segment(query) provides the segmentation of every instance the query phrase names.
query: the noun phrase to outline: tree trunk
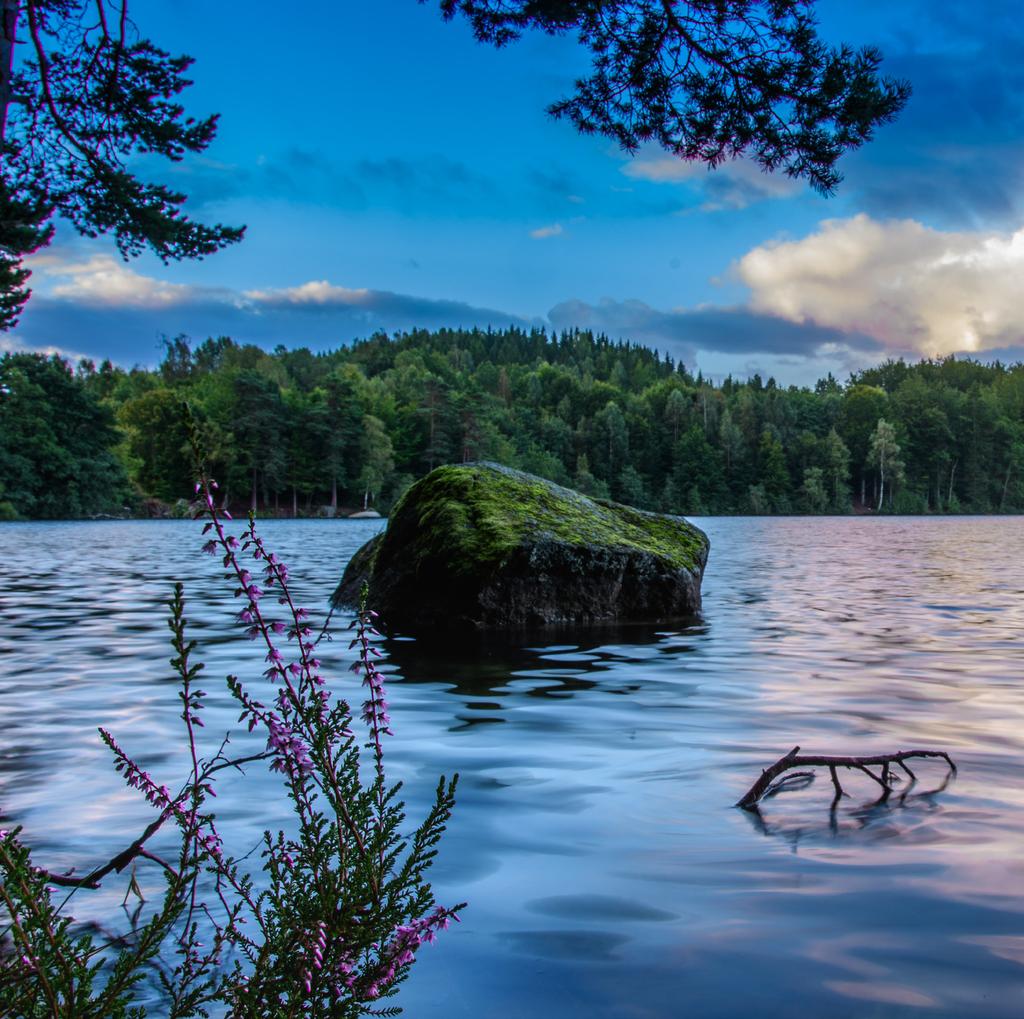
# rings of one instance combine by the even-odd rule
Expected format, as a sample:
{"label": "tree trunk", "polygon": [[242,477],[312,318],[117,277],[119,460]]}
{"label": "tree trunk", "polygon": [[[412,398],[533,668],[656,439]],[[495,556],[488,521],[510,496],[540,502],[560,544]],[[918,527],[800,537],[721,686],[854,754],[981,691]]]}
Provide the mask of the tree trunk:
{"label": "tree trunk", "polygon": [[947,505],[952,501],[954,481],[956,469],[958,464],[958,460],[954,460],[951,468],[949,486],[947,500]]}
{"label": "tree trunk", "polygon": [[861,474],[861,489],[860,502],[863,507],[866,503],[866,479],[863,472]]}
{"label": "tree trunk", "polygon": [[884,465],[880,466],[877,511],[881,511],[883,506],[885,491],[885,476]]}
{"label": "tree trunk", "polygon": [[370,493],[368,487],[364,492],[363,510],[365,511],[368,507],[369,497]]}
{"label": "tree trunk", "polygon": [[1008,491],[1009,482],[1011,477],[1013,463],[1012,465],[1012,459],[1008,464],[1004,481],[999,507],[999,512],[1003,512],[1005,508],[1005,504]]}
{"label": "tree trunk", "polygon": [[16,33],[20,10],[20,0],[0,0],[0,142],[5,137],[7,110],[12,98],[11,89],[11,81]]}
{"label": "tree trunk", "polygon": [[331,500],[330,504],[332,511],[332,515],[337,509],[337,475],[332,473]]}
{"label": "tree trunk", "polygon": [[252,473],[251,504],[251,509],[255,514],[258,504],[257,479],[257,468],[254,466]]}
{"label": "tree trunk", "polygon": [[293,483],[292,490],[292,514],[293,518],[297,518],[298,514],[297,489]]}

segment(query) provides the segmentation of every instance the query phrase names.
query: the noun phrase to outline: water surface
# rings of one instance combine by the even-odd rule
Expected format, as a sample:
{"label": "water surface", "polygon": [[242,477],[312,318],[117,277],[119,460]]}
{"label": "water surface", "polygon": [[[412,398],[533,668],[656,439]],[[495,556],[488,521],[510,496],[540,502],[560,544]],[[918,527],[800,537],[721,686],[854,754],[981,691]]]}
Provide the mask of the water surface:
{"label": "water surface", "polygon": [[[440,902],[471,901],[461,924],[424,952],[398,1000],[416,1017],[640,1019],[644,1017],[842,1019],[920,1016],[997,1019],[1024,1016],[1024,688],[1020,669],[1024,647],[1024,522],[1021,518],[698,519],[713,541],[701,620],[681,629],[636,628],[433,646],[403,639],[387,642],[395,730],[388,768],[406,781],[411,817],[421,813],[440,772],[461,772],[460,803],[432,875]],[[94,728],[102,723],[170,785],[184,773],[164,608],[174,579],[183,579],[207,666],[207,733],[232,729],[235,716],[222,684],[227,671],[258,677],[263,659],[257,647],[235,638],[216,563],[198,554],[198,526],[180,521],[0,525],[4,570],[0,589],[0,809],[20,823],[50,869],[94,864],[121,848],[151,815],[113,774]],[[798,743],[808,753],[870,753],[917,746],[948,749],[961,769],[944,791],[942,765],[920,765],[920,785],[880,805],[867,778],[849,780],[850,795],[831,816],[828,778],[768,801],[759,818],[730,807],[763,767]],[[373,521],[268,522],[265,535],[292,567],[300,603],[322,609],[347,559],[380,525]],[[242,848],[287,819],[272,777],[257,770],[240,784],[225,783],[218,802],[231,837]],[[75,905],[117,927],[122,888],[114,886]],[[336,641],[323,656],[345,690],[345,642]],[[139,870],[145,887],[159,888],[160,876]]]}

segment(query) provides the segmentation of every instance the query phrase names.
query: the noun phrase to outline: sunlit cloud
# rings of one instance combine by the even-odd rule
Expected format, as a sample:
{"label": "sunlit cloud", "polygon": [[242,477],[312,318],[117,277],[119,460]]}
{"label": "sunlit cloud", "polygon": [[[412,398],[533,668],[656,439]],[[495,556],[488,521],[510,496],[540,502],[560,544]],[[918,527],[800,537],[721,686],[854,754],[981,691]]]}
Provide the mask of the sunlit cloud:
{"label": "sunlit cloud", "polygon": [[68,259],[59,253],[46,253],[29,260],[28,265],[48,286],[48,293],[55,298],[78,301],[90,305],[101,305],[140,308],[164,308],[185,302],[194,297],[194,288],[161,280],[135,272],[122,262],[107,254],[95,254],[83,259]]}
{"label": "sunlit cloud", "polygon": [[535,239],[544,239],[554,237],[563,234],[564,230],[560,223],[553,223],[530,231],[530,236]]}
{"label": "sunlit cloud", "polygon": [[751,291],[751,309],[799,324],[812,323],[848,334],[855,333],[874,337],[888,349],[934,356],[957,352],[977,352],[1019,344],[1024,332],[1024,306],[1020,299],[1020,283],[1024,269],[1024,228],[1012,233],[939,231],[912,220],[877,221],[863,214],[848,219],[824,221],[816,232],[799,240],[777,241],[758,246],[740,259],[734,270]]}
{"label": "sunlit cloud", "polygon": [[353,289],[331,284],[325,280],[320,281],[310,281],[295,287],[263,290],[248,290],[243,292],[244,297],[259,304],[326,305],[355,305],[366,303],[372,293],[365,288]]}

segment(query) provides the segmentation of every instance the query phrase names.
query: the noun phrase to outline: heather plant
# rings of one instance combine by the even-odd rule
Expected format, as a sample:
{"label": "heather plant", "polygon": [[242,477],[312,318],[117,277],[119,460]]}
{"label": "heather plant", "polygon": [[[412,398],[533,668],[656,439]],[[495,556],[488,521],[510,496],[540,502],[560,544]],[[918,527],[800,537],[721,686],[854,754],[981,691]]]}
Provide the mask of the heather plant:
{"label": "heather plant", "polygon": [[[160,987],[161,1012],[172,1018],[224,1014],[235,1019],[396,1015],[401,1008],[384,1005],[408,974],[420,947],[457,918],[457,909],[437,906],[426,874],[453,808],[456,778],[439,781],[432,807],[418,827],[407,833],[399,783],[389,783],[385,768],[385,742],[391,731],[374,614],[363,601],[352,625],[353,668],[366,692],[357,723],[348,702],[329,690],[316,653],[326,629],[316,636],[307,610],[293,603],[286,566],[263,542],[252,514],[241,535],[228,534],[229,514],[215,505],[216,484],[204,477],[196,487],[195,514],[204,518],[205,552],[218,557],[239,603],[237,621],[247,637],[262,645],[266,668],[257,687],[231,675],[226,683],[248,731],[266,739],[260,750],[240,757],[229,754],[229,737],[204,755],[203,697],[182,584],[175,587],[169,619],[189,771],[176,793],[157,781],[104,729],[99,730],[123,779],[155,808],[157,816],[122,852],[85,875],[51,873],[35,865],[18,828],[0,832],[0,1016],[144,1017],[141,995]],[[265,832],[258,853],[231,854],[212,805],[218,773],[265,761],[278,775],[295,817],[289,831]],[[144,860],[162,868],[166,878],[165,896],[146,922],[121,938],[99,941],[75,922],[68,910],[71,897]],[[177,827],[177,856],[169,861],[149,849],[150,840],[165,823]]]}

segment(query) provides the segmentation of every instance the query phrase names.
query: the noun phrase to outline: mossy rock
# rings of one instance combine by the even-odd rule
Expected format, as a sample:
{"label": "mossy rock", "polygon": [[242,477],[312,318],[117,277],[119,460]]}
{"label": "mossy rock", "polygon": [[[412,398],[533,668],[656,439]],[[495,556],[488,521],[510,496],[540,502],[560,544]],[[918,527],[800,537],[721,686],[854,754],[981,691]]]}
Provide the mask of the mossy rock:
{"label": "mossy rock", "polygon": [[694,616],[700,610],[700,584],[709,549],[707,535],[681,517],[651,513],[588,497],[535,476],[488,462],[440,467],[411,487],[392,511],[387,528],[358,551],[349,564],[332,599],[337,606],[357,603],[363,582],[369,584],[371,605],[393,629],[411,632],[441,629],[512,627],[621,621],[662,622]]}

